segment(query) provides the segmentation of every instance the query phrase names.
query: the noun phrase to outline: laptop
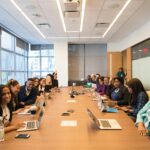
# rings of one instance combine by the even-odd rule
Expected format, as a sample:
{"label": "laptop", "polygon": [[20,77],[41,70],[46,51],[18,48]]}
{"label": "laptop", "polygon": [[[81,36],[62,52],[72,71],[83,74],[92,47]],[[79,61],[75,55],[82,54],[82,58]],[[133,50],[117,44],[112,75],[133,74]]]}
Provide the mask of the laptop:
{"label": "laptop", "polygon": [[121,130],[122,128],[119,124],[115,119],[97,119],[90,109],[87,108],[87,112],[89,116],[97,127],[100,129],[107,130]]}
{"label": "laptop", "polygon": [[31,112],[30,108],[27,108],[23,110],[18,113],[20,115],[26,115],[31,114]]}
{"label": "laptop", "polygon": [[44,113],[44,109],[41,108],[41,109],[39,113],[38,120],[27,121],[23,123],[25,123],[25,126],[22,128],[20,128],[16,131],[20,132],[25,131],[38,130],[40,127],[42,118]]}
{"label": "laptop", "polygon": [[98,106],[101,112],[115,113],[119,112],[118,111],[117,109],[109,106],[105,103],[105,98],[104,100],[101,96],[98,100]]}
{"label": "laptop", "polygon": [[36,106],[38,108],[42,108],[43,107],[45,102],[44,97],[45,96],[41,96],[41,98],[38,102],[37,100],[34,105],[33,105],[28,108],[26,108],[22,110],[17,114],[20,115],[30,115],[31,113],[31,108],[32,106]]}

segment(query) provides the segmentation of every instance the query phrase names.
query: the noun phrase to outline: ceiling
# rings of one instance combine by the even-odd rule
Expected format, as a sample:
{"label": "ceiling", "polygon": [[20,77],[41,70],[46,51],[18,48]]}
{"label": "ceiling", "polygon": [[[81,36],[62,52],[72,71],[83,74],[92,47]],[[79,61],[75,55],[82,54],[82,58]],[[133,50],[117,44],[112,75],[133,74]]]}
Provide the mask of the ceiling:
{"label": "ceiling", "polygon": [[[14,33],[29,42],[33,44],[37,44],[52,43],[58,40],[67,40],[71,43],[106,43],[110,41],[117,41],[125,37],[139,28],[143,25],[150,21],[150,10],[149,8],[150,4],[150,0],[132,0],[124,11],[105,36],[104,38],[101,38],[104,34],[109,26],[125,4],[128,0],[86,0],[85,10],[83,22],[83,29],[80,33],[80,25],[81,21],[83,0],[79,0],[80,2],[77,8],[78,16],[67,17],[63,15],[64,21],[66,28],[67,32],[64,31],[59,11],[57,5],[57,0],[14,0],[16,3],[30,19],[34,24],[46,38],[44,39],[39,33],[25,18],[16,8],[9,0],[0,0],[0,24]],[[67,0],[59,0],[62,12],[64,15],[65,8],[64,2]],[[75,32],[68,32],[69,31],[77,31]]]}

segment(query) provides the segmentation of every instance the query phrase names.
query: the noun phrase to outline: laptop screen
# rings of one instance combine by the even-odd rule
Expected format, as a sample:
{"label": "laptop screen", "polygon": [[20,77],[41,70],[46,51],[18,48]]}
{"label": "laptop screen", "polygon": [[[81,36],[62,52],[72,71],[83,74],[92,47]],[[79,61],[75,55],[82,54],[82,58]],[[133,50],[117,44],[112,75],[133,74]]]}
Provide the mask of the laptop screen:
{"label": "laptop screen", "polygon": [[89,116],[96,125],[98,127],[100,127],[100,124],[98,120],[95,116],[91,111],[91,110],[87,108],[87,112]]}
{"label": "laptop screen", "polygon": [[38,120],[40,126],[41,122],[44,112],[44,108],[41,108],[40,110]]}

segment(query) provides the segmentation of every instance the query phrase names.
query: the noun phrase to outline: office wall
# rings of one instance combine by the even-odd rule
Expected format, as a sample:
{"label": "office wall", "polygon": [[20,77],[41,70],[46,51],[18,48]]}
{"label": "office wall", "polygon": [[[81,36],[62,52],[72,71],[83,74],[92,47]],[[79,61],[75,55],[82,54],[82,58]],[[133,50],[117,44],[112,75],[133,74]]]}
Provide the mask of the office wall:
{"label": "office wall", "polygon": [[70,44],[69,47],[69,81],[73,80],[77,80],[86,79],[86,78],[88,74],[99,73],[102,75],[106,75],[107,73],[107,45],[105,44]]}
{"label": "office wall", "polygon": [[107,64],[108,70],[107,75],[110,76],[114,76],[112,77],[116,76],[117,71],[118,73],[118,68],[123,67],[125,72],[126,74],[127,72],[127,80],[130,80],[132,75],[132,63],[131,52],[131,48],[129,48],[121,52],[108,52],[107,55],[107,62],[108,66]]}
{"label": "office wall", "polygon": [[86,44],[85,47],[85,77],[87,77],[87,75],[94,73],[99,73],[103,76],[107,75],[107,45],[105,44]]}
{"label": "office wall", "polygon": [[132,76],[132,63],[131,52],[131,48],[129,48],[125,50],[122,52],[122,67],[123,67],[125,72],[127,75],[127,80],[130,80]]}
{"label": "office wall", "polygon": [[120,52],[108,52],[107,55],[107,61],[108,59],[107,66],[108,70],[107,75],[110,77],[115,77],[117,72],[118,72],[118,68],[122,67],[122,53]]}
{"label": "office wall", "polygon": [[143,58],[135,60],[132,61],[132,67],[133,65],[132,69],[133,67],[132,74],[133,78],[139,78],[142,82],[143,83],[145,88],[148,90],[150,90],[150,73],[149,69],[150,61],[150,57],[145,57],[147,58]]}
{"label": "office wall", "polygon": [[82,44],[72,44],[70,45],[69,43],[68,47],[68,51],[69,55],[68,53],[69,58],[68,56],[69,66],[69,81],[72,80],[79,80],[83,78],[84,78],[84,45]]}
{"label": "office wall", "polygon": [[108,51],[114,52],[119,51],[123,51],[123,50],[128,48],[144,40],[149,38],[150,36],[150,22],[148,22],[148,23],[144,25],[140,28],[134,32],[133,32],[128,36],[125,38],[121,40],[119,40],[116,42],[108,42]]}
{"label": "office wall", "polygon": [[55,69],[56,69],[58,74],[59,86],[68,86],[68,42],[66,41],[58,41],[60,42],[55,42],[54,45],[55,61]]}

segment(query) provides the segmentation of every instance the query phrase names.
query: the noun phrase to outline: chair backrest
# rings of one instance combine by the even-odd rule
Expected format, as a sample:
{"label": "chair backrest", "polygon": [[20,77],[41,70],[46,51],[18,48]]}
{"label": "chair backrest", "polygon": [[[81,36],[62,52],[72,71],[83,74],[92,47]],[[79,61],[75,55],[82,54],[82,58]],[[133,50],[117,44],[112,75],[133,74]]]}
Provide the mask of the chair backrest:
{"label": "chair backrest", "polygon": [[150,91],[146,91],[148,95],[150,101]]}

